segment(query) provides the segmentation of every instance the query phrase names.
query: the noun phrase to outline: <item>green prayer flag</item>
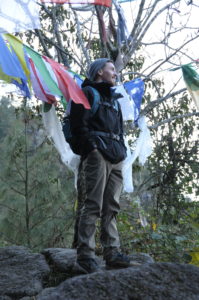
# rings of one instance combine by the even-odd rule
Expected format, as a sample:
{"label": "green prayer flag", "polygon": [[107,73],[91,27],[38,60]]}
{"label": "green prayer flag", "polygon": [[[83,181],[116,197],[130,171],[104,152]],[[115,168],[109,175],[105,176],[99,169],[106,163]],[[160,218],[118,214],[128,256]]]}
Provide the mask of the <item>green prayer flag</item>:
{"label": "green prayer flag", "polygon": [[60,97],[64,98],[64,97],[61,91],[56,83],[52,78],[40,54],[39,54],[35,51],[27,46],[24,46],[27,52],[33,61],[46,85],[49,89],[51,93]]}
{"label": "green prayer flag", "polygon": [[184,80],[187,86],[187,88],[196,105],[196,106],[199,111],[199,74],[192,68],[190,64],[186,64],[188,65],[183,65],[181,66]]}

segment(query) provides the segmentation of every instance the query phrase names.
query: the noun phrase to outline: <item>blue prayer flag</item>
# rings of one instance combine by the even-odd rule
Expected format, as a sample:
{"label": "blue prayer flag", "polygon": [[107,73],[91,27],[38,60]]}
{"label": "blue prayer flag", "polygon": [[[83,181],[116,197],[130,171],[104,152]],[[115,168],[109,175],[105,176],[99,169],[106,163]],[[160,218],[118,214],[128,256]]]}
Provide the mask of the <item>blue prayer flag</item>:
{"label": "blue prayer flag", "polygon": [[142,99],[144,92],[144,83],[142,79],[138,78],[131,81],[124,83],[124,87],[129,95],[130,95],[132,100],[133,100],[134,104],[134,121],[136,122],[138,120],[139,116]]}
{"label": "blue prayer flag", "polygon": [[[10,78],[10,82],[13,83],[19,87],[22,91],[24,95],[25,96],[30,98],[30,93],[29,89],[27,85],[27,78],[16,55],[11,46],[10,45],[10,50],[7,46],[2,36],[0,34],[0,68],[4,74],[8,75]],[[4,79],[3,77],[1,78],[0,76],[0,79]]]}
{"label": "blue prayer flag", "polygon": [[82,83],[83,83],[83,79],[79,76],[76,74],[75,74],[74,78],[79,87],[81,87]]}

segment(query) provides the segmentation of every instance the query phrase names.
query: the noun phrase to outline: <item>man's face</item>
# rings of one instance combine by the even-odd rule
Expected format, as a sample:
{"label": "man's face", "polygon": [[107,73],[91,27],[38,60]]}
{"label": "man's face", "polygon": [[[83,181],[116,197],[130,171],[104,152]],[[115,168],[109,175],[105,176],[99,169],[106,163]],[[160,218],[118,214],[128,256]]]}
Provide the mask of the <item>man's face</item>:
{"label": "man's face", "polygon": [[107,62],[105,65],[98,73],[100,76],[102,81],[103,81],[110,83],[113,87],[116,83],[117,75],[114,64],[111,62]]}

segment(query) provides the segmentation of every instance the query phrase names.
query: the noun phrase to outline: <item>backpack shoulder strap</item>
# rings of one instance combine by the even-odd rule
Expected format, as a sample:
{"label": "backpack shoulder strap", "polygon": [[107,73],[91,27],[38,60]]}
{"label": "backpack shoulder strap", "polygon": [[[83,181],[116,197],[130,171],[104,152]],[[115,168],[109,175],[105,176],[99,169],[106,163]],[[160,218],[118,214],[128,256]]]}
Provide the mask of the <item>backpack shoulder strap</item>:
{"label": "backpack shoulder strap", "polygon": [[88,89],[92,91],[93,99],[93,103],[91,109],[91,116],[94,116],[98,108],[100,103],[104,105],[109,107],[113,107],[118,113],[119,110],[119,104],[117,100],[114,100],[112,105],[111,103],[105,101],[101,102],[101,97],[99,93],[95,88],[91,86],[87,86]]}
{"label": "backpack shoulder strap", "polygon": [[101,103],[100,99],[101,99],[99,92],[94,88],[91,86],[89,86],[90,90],[92,91],[93,97],[93,103],[91,109],[91,115],[94,116],[98,108],[100,103]]}

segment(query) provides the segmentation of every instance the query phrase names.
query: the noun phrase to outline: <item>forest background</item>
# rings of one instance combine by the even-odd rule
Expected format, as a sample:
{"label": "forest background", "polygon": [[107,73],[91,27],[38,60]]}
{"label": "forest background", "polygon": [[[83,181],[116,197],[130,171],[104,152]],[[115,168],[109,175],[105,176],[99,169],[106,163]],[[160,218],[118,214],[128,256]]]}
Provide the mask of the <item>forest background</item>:
{"label": "forest background", "polygon": [[[156,261],[190,262],[198,264],[190,255],[199,251],[199,198],[198,177],[199,173],[198,152],[198,118],[199,114],[182,81],[180,70],[176,71],[176,75],[168,70],[184,64],[193,62],[193,66],[197,66],[196,48],[198,44],[199,27],[192,17],[199,14],[199,6],[196,1],[174,0],[136,0],[122,5],[127,22],[129,33],[125,29],[122,35],[118,19],[119,4],[114,1],[111,8],[89,5],[54,5],[40,4],[41,29],[16,35],[40,53],[56,60],[79,74],[85,75],[87,67],[92,60],[101,57],[109,57],[114,61],[121,80],[126,81],[139,77],[145,81],[145,90],[140,113],[146,116],[153,141],[153,152],[143,167],[136,161],[133,166],[134,192],[130,194],[123,193],[121,199],[122,210],[118,218],[118,225],[121,236],[122,247],[125,252],[145,252],[153,256]],[[0,175],[0,246],[14,245],[25,245],[36,251],[49,247],[71,247],[77,195],[74,186],[74,175],[62,162],[52,143],[46,135],[41,118],[42,106],[40,101],[32,102],[10,93],[3,96],[0,103],[0,162],[1,166]],[[125,123],[126,133],[130,137],[130,145],[133,151],[139,130],[130,123]],[[62,118],[65,110],[58,104],[57,113]],[[101,253],[100,245],[97,241],[97,254]]]}

